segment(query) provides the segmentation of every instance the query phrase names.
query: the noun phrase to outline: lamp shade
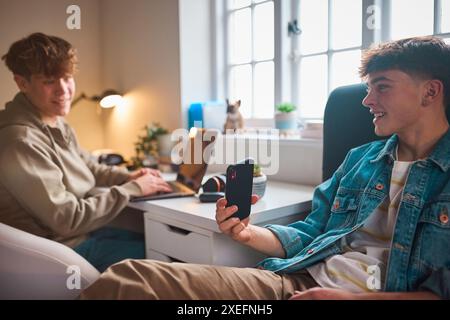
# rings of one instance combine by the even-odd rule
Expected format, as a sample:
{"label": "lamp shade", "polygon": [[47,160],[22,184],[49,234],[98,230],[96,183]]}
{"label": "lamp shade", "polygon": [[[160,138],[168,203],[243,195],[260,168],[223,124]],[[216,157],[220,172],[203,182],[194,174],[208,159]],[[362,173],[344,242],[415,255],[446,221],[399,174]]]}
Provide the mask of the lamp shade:
{"label": "lamp shade", "polygon": [[121,104],[123,100],[123,98],[121,95],[117,94],[111,94],[107,95],[100,100],[100,106],[103,108],[111,108],[113,107]]}
{"label": "lamp shade", "polygon": [[115,106],[119,105],[123,103],[123,97],[118,91],[110,89],[109,90],[105,90],[101,95],[95,95],[91,97],[89,97],[85,94],[83,93],[72,102],[72,107],[81,100],[84,99],[89,99],[87,100],[98,102],[102,108],[111,108]]}

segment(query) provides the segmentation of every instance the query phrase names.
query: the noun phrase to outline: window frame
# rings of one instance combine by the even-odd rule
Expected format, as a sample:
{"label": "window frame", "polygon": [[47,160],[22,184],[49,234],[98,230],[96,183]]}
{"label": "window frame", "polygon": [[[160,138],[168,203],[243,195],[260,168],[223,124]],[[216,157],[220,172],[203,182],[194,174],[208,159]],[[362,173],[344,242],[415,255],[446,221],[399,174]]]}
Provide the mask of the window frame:
{"label": "window frame", "polygon": [[[328,18],[328,48],[325,52],[300,55],[298,53],[299,43],[299,37],[293,36],[288,36],[287,27],[289,22],[299,18],[297,13],[301,0],[273,0],[274,6],[274,59],[264,61],[274,61],[274,114],[276,105],[289,100],[299,106],[300,69],[299,64],[301,58],[326,54],[328,59],[327,74],[327,88],[328,96],[331,92],[332,82],[332,56],[337,53],[354,50],[365,50],[373,43],[385,42],[391,39],[391,0],[362,0],[362,39],[361,46],[339,49],[331,49],[330,19],[332,14],[331,0],[328,0],[329,13]],[[229,54],[228,35],[228,25],[229,13],[226,0],[214,0],[212,6],[213,26],[212,30],[213,46],[212,50],[214,54],[212,61],[213,65],[213,79],[216,84],[213,89],[213,95],[218,98],[229,97],[229,74],[232,67],[240,64],[230,65],[228,58]],[[433,35],[446,39],[450,39],[450,32],[441,33],[441,0],[434,0]],[[368,12],[368,8],[374,4],[379,11],[380,17],[380,28],[369,29],[366,22],[373,12]],[[265,127],[273,127],[273,119],[245,118],[246,126]],[[255,61],[252,56],[251,64],[253,78],[255,64],[263,61]],[[251,3],[250,8],[272,0],[267,0],[258,4]],[[322,120],[322,118],[302,118],[303,120],[316,119]],[[254,95],[254,80],[253,82],[252,95]],[[252,29],[253,27],[253,11],[252,13]]]}
{"label": "window frame", "polygon": [[[255,68],[257,64],[267,62],[273,62],[274,66],[274,75],[277,68],[276,57],[276,40],[275,29],[274,32],[274,58],[257,60],[254,57],[254,43],[253,39],[254,31],[255,17],[254,13],[255,7],[271,2],[274,6],[274,30],[277,24],[275,12],[276,0],[266,0],[256,3],[252,0],[250,5],[234,9],[229,9],[227,6],[227,0],[223,1],[224,19],[224,28],[225,34],[224,38],[226,42],[225,47],[226,48],[224,57],[225,63],[225,80],[224,82],[226,95],[229,96],[229,82],[232,69],[239,66],[249,65],[252,71],[251,75],[252,79],[252,90],[251,94],[252,98],[252,104],[250,112],[252,116],[249,118],[245,118],[245,120],[250,121],[254,120],[257,122],[266,122],[271,119],[259,118],[252,117],[255,113]],[[228,33],[229,27],[228,23],[231,15],[237,11],[244,9],[245,8],[250,8],[251,12],[251,32],[252,36],[251,51],[251,58],[249,62],[235,63],[231,63],[229,60],[229,47],[228,41],[229,37]],[[274,96],[276,101],[275,93],[276,86],[274,86]]]}
{"label": "window frame", "polygon": [[[299,94],[301,83],[300,77],[301,69],[300,65],[302,59],[315,56],[326,55],[327,61],[327,96],[332,92],[332,82],[333,68],[332,64],[333,56],[337,53],[359,50],[364,50],[364,35],[372,37],[372,35],[366,30],[364,12],[364,0],[361,0],[363,13],[361,22],[362,26],[362,37],[360,46],[349,47],[338,49],[332,49],[332,20],[333,15],[332,6],[332,0],[328,0],[328,15],[327,50],[319,52],[304,54],[294,53],[301,45],[301,41],[298,37],[294,36],[292,41],[296,42],[294,51],[291,56],[292,66],[291,72],[297,76],[293,77],[296,81],[292,81],[291,86],[292,86],[291,91],[292,91],[291,100],[297,105],[301,105],[301,99]],[[293,0],[294,6],[294,12],[299,12],[299,10],[302,0]],[[321,117],[302,117],[303,120],[322,120],[323,116]]]}

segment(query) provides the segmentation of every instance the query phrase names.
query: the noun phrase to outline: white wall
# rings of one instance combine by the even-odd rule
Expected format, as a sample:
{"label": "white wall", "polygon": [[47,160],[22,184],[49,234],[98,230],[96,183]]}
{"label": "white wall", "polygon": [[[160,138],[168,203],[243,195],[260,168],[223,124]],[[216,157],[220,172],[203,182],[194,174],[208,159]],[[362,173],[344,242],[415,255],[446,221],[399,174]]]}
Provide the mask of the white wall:
{"label": "white wall", "polygon": [[159,122],[165,127],[171,129],[179,128],[181,124],[180,87],[180,64],[178,0],[100,0],[102,47],[102,75],[105,88],[112,88],[120,90],[125,93],[128,104],[125,108],[116,108],[103,112],[103,116],[105,132],[105,147],[117,150],[129,157],[135,153],[133,145],[145,124],[155,121]]}
{"label": "white wall", "polygon": [[280,165],[279,172],[270,178],[277,180],[315,186],[322,182],[322,166],[323,144],[322,140],[302,140],[300,141],[280,141]]}
{"label": "white wall", "polygon": [[[65,0],[14,0],[0,0],[0,56],[4,55],[12,43],[34,32],[41,32],[62,37],[70,42],[77,48],[80,63],[79,72],[76,76],[77,88],[77,93],[84,92],[92,94],[98,92],[101,88],[99,67],[101,59],[100,39],[99,4],[97,0],[79,0],[75,1]],[[84,147],[90,150],[104,147],[104,139],[101,119],[96,112],[95,105],[86,101],[82,101],[72,110],[67,119],[77,132],[80,141]],[[11,100],[18,91],[11,73],[7,68],[3,61],[0,61],[0,108],[4,108],[5,103]],[[66,26],[66,20],[68,16],[65,9],[71,4],[78,4],[81,8],[81,30],[68,30]]]}
{"label": "white wall", "polygon": [[[271,156],[270,163],[266,164],[266,170],[263,165],[262,171],[267,174],[269,179],[274,180],[315,186],[321,183],[322,179],[322,167],[323,145],[322,140],[303,140],[278,140],[278,149],[272,149],[269,143],[266,144],[268,150],[261,150],[253,143],[253,153],[248,153],[244,155],[239,155],[239,159],[237,155],[227,159],[223,152],[220,154],[220,158],[224,157],[231,162],[224,164],[210,164],[208,167],[208,174],[225,173],[228,165],[248,157],[252,157],[257,163],[259,158],[265,161],[268,154],[272,154],[271,151],[278,153],[278,155]],[[219,150],[224,148],[223,136],[217,140],[216,146],[220,146]],[[241,143],[245,144],[241,138],[237,145],[240,146],[241,152],[249,152],[249,147],[245,150]],[[279,168],[275,173],[268,174],[270,171],[274,171],[275,168]],[[264,139],[259,139],[259,143],[264,143]],[[260,154],[260,152],[267,152],[267,154]],[[236,146],[234,152],[238,153]]]}
{"label": "white wall", "polygon": [[212,38],[211,21],[211,0],[179,0],[180,27],[180,43],[181,91],[182,121],[183,127],[187,128],[188,122],[188,108],[191,103],[212,100],[216,98],[212,94],[215,79],[212,78],[212,62],[213,54],[211,42]]}

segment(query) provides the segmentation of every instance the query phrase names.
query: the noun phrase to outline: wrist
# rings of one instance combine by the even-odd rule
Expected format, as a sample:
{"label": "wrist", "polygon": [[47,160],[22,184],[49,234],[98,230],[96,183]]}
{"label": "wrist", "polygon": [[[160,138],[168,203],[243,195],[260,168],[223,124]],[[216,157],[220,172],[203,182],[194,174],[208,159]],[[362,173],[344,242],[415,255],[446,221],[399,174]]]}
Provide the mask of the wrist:
{"label": "wrist", "polygon": [[247,228],[249,236],[246,242],[244,243],[249,244],[250,244],[255,237],[255,229],[253,225],[249,224],[248,223]]}

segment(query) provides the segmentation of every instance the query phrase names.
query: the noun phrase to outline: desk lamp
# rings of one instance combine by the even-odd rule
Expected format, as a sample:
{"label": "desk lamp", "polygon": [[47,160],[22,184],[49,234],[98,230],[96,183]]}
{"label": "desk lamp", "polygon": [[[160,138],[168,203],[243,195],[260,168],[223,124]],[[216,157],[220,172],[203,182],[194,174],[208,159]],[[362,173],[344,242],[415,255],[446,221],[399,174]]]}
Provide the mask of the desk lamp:
{"label": "desk lamp", "polygon": [[104,108],[111,108],[115,106],[120,104],[123,100],[123,99],[122,95],[118,92],[114,90],[108,89],[110,90],[106,90],[100,95],[95,95],[90,97],[85,94],[86,93],[81,93],[78,97],[74,99],[71,105],[73,107],[80,101],[84,99],[91,100],[89,101],[99,102],[101,107]]}

